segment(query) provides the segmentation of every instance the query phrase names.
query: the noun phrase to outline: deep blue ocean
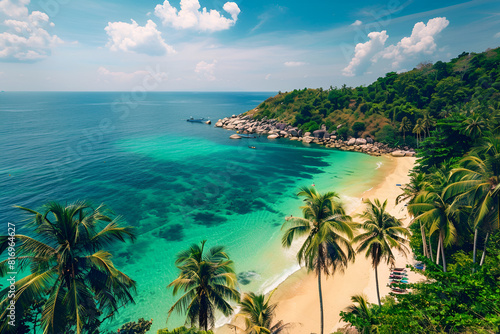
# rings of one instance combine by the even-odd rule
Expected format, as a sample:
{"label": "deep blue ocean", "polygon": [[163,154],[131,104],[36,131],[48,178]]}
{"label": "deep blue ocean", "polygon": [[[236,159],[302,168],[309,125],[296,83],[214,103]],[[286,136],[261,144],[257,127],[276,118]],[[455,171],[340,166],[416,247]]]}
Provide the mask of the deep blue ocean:
{"label": "deep blue ocean", "polygon": [[[105,203],[128,224],[135,227],[138,237],[134,244],[123,244],[112,250],[116,266],[138,282],[136,303],[120,310],[118,316],[108,323],[110,329],[139,318],[154,319],[152,331],[166,327],[167,312],[175,299],[166,287],[176,276],[175,255],[192,243],[207,239],[207,245],[225,244],[241,279],[240,290],[245,291],[266,292],[298,268],[293,249],[286,251],[280,247],[281,227],[286,215],[299,215],[301,202],[295,195],[299,186],[314,184],[322,191],[331,190],[337,191],[348,208],[360,202],[361,194],[373,186],[382,166],[388,163],[386,158],[333,150],[286,140],[268,140],[265,136],[254,139],[229,140],[233,132],[213,127],[218,119],[250,110],[275,93],[192,93],[53,92],[1,92],[0,100],[0,220],[5,227],[0,233],[6,233],[6,222],[15,222],[21,227],[23,217],[14,204],[36,209],[48,201],[68,202],[86,198],[96,204]],[[185,122],[190,116],[211,119],[212,125]],[[168,322],[169,329],[181,325],[185,318],[176,314]]]}

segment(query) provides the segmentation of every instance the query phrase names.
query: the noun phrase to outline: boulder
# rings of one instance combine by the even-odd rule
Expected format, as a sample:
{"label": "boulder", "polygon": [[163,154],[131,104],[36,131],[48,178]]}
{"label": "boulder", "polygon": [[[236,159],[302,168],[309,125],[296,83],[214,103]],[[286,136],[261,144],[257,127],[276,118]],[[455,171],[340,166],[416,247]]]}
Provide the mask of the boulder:
{"label": "boulder", "polygon": [[351,138],[347,143],[347,146],[351,146],[355,145],[356,141],[356,140],[355,138]]}
{"label": "boulder", "polygon": [[275,134],[272,134],[267,137],[269,139],[277,139],[279,136]]}
{"label": "boulder", "polygon": [[298,137],[299,135],[299,134],[296,128],[293,128],[289,130],[289,134],[293,137]]}
{"label": "boulder", "polygon": [[310,132],[306,132],[306,134],[305,132],[303,136],[306,137],[310,136],[312,134]]}
{"label": "boulder", "polygon": [[289,139],[292,141],[297,141],[299,138],[295,136],[294,136]]}
{"label": "boulder", "polygon": [[237,134],[234,134],[229,137],[231,139],[241,139],[242,137]]}
{"label": "boulder", "polygon": [[323,138],[326,136],[324,135],[329,133],[325,130],[316,130],[313,132],[313,136],[316,138]]}
{"label": "boulder", "polygon": [[405,152],[398,150],[394,151],[390,154],[394,157],[403,157],[405,156]]}
{"label": "boulder", "polygon": [[215,125],[215,127],[222,127],[223,125],[222,121],[220,119]]}
{"label": "boulder", "polygon": [[365,139],[361,138],[357,138],[355,141],[355,145],[364,145],[368,142]]}
{"label": "boulder", "polygon": [[367,143],[372,144],[374,143],[373,139],[371,137],[367,137],[366,140]]}

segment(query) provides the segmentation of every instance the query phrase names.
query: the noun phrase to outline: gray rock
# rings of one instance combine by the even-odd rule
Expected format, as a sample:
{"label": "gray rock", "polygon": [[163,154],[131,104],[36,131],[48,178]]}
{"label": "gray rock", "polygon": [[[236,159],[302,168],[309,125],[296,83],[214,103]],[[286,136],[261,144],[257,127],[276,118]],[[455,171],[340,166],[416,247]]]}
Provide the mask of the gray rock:
{"label": "gray rock", "polygon": [[396,151],[394,151],[390,154],[394,157],[403,157],[405,156],[405,152],[398,150]]}
{"label": "gray rock", "polygon": [[355,141],[355,145],[364,145],[368,142],[365,139],[361,138],[357,138]]}
{"label": "gray rock", "polygon": [[355,145],[356,141],[356,140],[355,138],[351,138],[347,143],[348,146],[352,146]]}
{"label": "gray rock", "polygon": [[316,130],[313,132],[313,136],[316,138],[323,138],[326,136],[324,135],[329,133],[325,130]]}
{"label": "gray rock", "polygon": [[267,137],[269,139],[277,139],[279,136],[275,134],[272,134]]}
{"label": "gray rock", "polygon": [[372,144],[374,143],[373,139],[371,137],[367,137],[366,140],[367,143]]}
{"label": "gray rock", "polygon": [[231,139],[241,139],[242,137],[237,134],[234,134],[229,137]]}

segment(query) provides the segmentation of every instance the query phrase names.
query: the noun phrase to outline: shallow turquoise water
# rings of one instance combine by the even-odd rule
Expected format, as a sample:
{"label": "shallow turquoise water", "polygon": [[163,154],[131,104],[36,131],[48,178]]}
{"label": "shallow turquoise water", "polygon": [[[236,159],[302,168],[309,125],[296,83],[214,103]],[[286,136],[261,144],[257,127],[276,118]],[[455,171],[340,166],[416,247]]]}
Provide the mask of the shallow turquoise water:
{"label": "shallow turquoise water", "polygon": [[[166,286],[178,273],[173,263],[176,254],[188,245],[207,239],[208,245],[225,244],[235,263],[236,271],[247,278],[240,286],[242,291],[267,291],[296,268],[293,250],[285,251],[280,246],[280,227],[286,215],[299,215],[300,200],[294,196],[299,186],[314,184],[322,191],[335,189],[348,207],[360,202],[360,194],[372,187],[378,176],[379,167],[386,162],[385,158],[332,150],[285,140],[270,141],[265,138],[234,140],[228,138],[231,132],[203,124],[194,124],[184,121],[190,116],[217,119],[253,108],[273,93],[148,93],[144,99],[133,104],[118,103],[126,93],[1,93],[0,98],[0,144],[0,181],[3,191],[0,198],[0,218],[4,221],[19,221],[19,214],[10,206],[16,204],[35,208],[49,200],[70,201],[81,198],[91,198],[95,203],[107,203],[130,224],[136,227],[139,236],[135,244],[120,245],[114,252],[116,265],[138,282],[137,303],[120,310],[120,314],[109,324],[110,328],[141,317],[154,319],[153,330],[165,327],[166,314],[174,299]],[[175,315],[168,321],[169,328],[183,324],[183,317]]]}

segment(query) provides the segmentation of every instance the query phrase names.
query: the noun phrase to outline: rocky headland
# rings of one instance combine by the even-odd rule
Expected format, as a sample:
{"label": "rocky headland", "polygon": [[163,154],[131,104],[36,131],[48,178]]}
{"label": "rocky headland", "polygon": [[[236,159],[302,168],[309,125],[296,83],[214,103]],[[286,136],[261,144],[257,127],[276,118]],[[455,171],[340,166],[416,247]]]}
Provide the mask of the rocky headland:
{"label": "rocky headland", "polygon": [[[323,124],[322,128],[313,132],[304,132],[297,128],[285,123],[281,123],[274,119],[268,119],[265,117],[261,120],[257,120],[247,115],[234,115],[217,121],[214,127],[220,127],[229,130],[237,131],[241,134],[246,135],[256,134],[257,135],[267,135],[268,139],[286,138],[290,140],[301,141],[306,144],[313,143],[330,148],[335,148],[340,150],[360,152],[376,156],[384,155],[384,154],[396,157],[411,157],[415,156],[415,151],[408,147],[396,148],[392,148],[382,143],[374,141],[371,137],[361,138],[349,138],[345,141],[337,135],[336,131],[329,133]],[[237,134],[234,134],[229,137],[236,140],[242,138]]]}

